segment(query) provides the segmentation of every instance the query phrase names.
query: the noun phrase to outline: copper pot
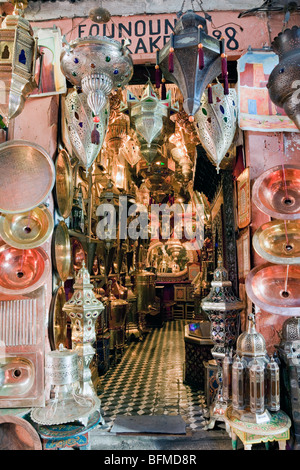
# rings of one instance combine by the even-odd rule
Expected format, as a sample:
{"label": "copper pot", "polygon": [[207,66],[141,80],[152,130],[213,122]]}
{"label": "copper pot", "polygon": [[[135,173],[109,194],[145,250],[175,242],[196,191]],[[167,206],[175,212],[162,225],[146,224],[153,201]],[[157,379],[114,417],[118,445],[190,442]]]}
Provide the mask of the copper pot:
{"label": "copper pot", "polygon": [[155,283],[156,277],[155,273],[143,271],[136,274],[136,284],[137,306],[137,311],[148,311],[150,307],[154,304],[155,300]]}

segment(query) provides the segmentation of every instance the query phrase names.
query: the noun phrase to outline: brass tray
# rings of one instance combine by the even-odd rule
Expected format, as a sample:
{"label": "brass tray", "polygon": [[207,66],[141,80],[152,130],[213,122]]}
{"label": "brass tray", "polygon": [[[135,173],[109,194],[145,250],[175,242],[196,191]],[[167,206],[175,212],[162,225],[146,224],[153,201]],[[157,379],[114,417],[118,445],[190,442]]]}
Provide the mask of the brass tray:
{"label": "brass tray", "polygon": [[50,306],[49,315],[48,331],[51,350],[57,350],[62,343],[65,348],[68,348],[67,326],[68,324],[68,316],[62,309],[66,301],[66,296],[65,291],[63,286],[59,286],[56,290],[53,295]]}
{"label": "brass tray", "polygon": [[69,234],[67,225],[61,220],[56,227],[54,233],[52,250],[53,248],[53,261],[54,267],[60,278],[64,283],[70,275],[71,271],[71,262],[72,258],[71,253],[71,246]]}
{"label": "brass tray", "polygon": [[56,160],[55,164],[56,174],[55,193],[58,210],[60,214],[64,219],[68,218],[72,210],[74,189],[73,184],[73,172],[69,156],[67,152],[63,148],[59,153]]}
{"label": "brass tray", "polygon": [[51,158],[45,150],[40,146],[27,141],[17,140],[2,143],[0,146],[0,212],[13,214],[30,211],[44,202],[52,191],[55,181],[55,167]]}

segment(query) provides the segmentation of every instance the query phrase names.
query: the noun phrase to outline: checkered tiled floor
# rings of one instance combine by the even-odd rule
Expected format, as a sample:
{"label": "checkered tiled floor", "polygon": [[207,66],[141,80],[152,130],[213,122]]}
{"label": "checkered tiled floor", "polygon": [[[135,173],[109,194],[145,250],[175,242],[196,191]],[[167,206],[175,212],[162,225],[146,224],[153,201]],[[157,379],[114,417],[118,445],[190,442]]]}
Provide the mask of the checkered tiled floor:
{"label": "checkered tiled floor", "polygon": [[184,336],[184,327],[187,321],[181,320],[169,321],[161,328],[154,329],[146,335],[144,342],[130,343],[119,363],[112,367],[108,371],[100,380],[100,388],[98,392],[102,407],[102,414],[107,427],[111,428],[117,415],[157,415],[165,414],[169,415],[180,414],[187,424],[186,430],[196,430],[203,427],[204,419],[202,415],[205,404],[203,393],[192,387],[183,383],[185,353]]}

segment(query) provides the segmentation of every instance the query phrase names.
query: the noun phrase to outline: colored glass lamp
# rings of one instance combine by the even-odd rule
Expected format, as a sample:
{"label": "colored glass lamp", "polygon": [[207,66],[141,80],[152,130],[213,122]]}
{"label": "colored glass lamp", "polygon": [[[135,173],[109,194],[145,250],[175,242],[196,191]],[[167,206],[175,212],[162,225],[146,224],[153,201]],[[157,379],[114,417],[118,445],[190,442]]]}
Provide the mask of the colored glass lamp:
{"label": "colored glass lamp", "polygon": [[0,30],[1,55],[0,62],[0,95],[1,93],[0,112],[4,123],[7,127],[10,120],[16,117],[22,112],[27,97],[37,86],[35,79],[36,60],[38,55],[38,48],[37,39],[33,36],[33,32],[29,22],[22,17],[22,12],[18,10],[18,3],[15,4],[14,14],[6,16],[2,23]]}
{"label": "colored glass lamp", "polygon": [[207,314],[211,324],[211,338],[214,343],[212,354],[218,366],[217,375],[219,386],[215,399],[210,410],[210,423],[206,426],[210,429],[213,428],[216,421],[224,419],[224,414],[229,402],[223,395],[223,363],[225,356],[227,350],[234,347],[239,331],[240,312],[244,309],[244,303],[233,293],[231,281],[228,278],[228,272],[222,265],[220,260],[217,268],[214,272],[213,280],[211,283],[211,289],[208,295],[202,300],[201,304],[203,311]]}
{"label": "colored glass lamp", "polygon": [[177,22],[170,40],[159,52],[157,56],[157,62],[165,79],[177,85],[183,96],[183,107],[185,111],[190,117],[191,121],[200,107],[202,94],[207,86],[209,84],[222,73],[224,80],[224,86],[225,94],[228,93],[228,83],[227,60],[224,47],[224,39],[219,40],[213,37],[208,35],[206,20],[193,11],[189,10],[183,14]]}
{"label": "colored glass lamp", "polygon": [[[222,162],[232,143],[234,138],[237,126],[237,97],[235,89],[230,89],[225,95],[223,87],[219,82],[215,85],[209,85],[203,94],[199,111],[195,115],[195,120],[196,128],[200,141],[212,163],[216,166],[217,172],[222,168]],[[226,159],[226,166],[228,163],[228,159]]]}

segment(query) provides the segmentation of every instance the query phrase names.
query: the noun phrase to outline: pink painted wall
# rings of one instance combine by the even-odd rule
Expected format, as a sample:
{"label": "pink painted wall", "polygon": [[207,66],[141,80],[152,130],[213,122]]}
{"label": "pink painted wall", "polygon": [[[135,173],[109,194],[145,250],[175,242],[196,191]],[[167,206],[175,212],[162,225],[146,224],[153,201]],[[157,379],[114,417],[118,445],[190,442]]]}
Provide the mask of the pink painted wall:
{"label": "pink painted wall", "polygon": [[[287,133],[273,133],[253,132],[247,131],[244,133],[245,143],[246,165],[250,167],[250,171],[251,187],[258,176],[268,169],[281,164],[294,164],[299,165],[300,161],[300,133],[295,132]],[[279,344],[280,340],[279,334],[283,323],[288,317],[268,313],[263,311],[257,311],[256,315],[257,321],[257,330],[262,333],[266,340],[269,355],[274,351],[274,345]],[[252,215],[251,228],[251,235],[265,222],[269,221],[270,217],[266,215],[257,208],[253,202],[251,204]],[[264,263],[266,261],[256,254],[252,247],[252,268]]]}

